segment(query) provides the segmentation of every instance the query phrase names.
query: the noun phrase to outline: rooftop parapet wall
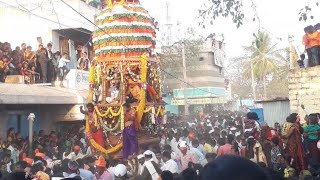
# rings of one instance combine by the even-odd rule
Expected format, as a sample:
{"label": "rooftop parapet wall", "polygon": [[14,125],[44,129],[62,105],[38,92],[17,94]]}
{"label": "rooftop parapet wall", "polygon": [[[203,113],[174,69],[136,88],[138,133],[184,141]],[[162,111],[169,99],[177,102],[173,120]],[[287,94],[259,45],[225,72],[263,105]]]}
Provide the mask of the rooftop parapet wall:
{"label": "rooftop parapet wall", "polygon": [[302,69],[301,68],[295,69],[290,70],[288,79],[289,83],[289,92],[290,108],[292,113],[298,113],[302,115],[305,115],[301,107],[302,103],[304,105],[308,113],[311,113],[320,112],[320,66],[315,67]]}

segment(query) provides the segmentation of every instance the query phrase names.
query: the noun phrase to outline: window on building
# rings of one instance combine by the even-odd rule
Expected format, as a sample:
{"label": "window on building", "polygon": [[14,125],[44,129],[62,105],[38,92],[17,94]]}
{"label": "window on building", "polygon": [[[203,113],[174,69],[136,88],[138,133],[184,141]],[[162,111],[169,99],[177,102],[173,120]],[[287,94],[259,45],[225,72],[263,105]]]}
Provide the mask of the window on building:
{"label": "window on building", "polygon": [[220,40],[219,43],[219,49],[222,49],[223,44]]}
{"label": "window on building", "polygon": [[204,57],[200,57],[199,60],[200,61],[204,61]]}
{"label": "window on building", "polygon": [[214,53],[210,53],[212,54],[211,59],[212,57],[212,64],[215,65],[215,54]]}

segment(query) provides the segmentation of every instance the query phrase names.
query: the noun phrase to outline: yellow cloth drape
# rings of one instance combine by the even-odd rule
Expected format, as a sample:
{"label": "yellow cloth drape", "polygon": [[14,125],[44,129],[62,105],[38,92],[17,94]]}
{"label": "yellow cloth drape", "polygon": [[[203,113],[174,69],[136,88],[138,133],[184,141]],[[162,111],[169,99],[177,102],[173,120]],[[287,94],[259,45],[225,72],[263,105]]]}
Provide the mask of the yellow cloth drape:
{"label": "yellow cloth drape", "polygon": [[[137,108],[137,119],[139,123],[141,122],[143,114],[144,114],[144,110],[146,102],[145,96],[146,98],[146,93],[144,88],[141,88],[140,95],[140,99],[139,104]],[[147,69],[147,57],[146,55],[142,55],[141,58],[141,83],[144,84],[146,83]]]}

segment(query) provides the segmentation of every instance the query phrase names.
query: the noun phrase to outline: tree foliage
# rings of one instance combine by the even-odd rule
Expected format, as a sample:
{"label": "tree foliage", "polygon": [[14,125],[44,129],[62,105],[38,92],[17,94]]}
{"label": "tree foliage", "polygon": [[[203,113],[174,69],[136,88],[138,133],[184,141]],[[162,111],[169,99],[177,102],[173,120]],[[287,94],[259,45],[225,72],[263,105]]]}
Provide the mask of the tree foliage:
{"label": "tree foliage", "polygon": [[[205,27],[204,21],[205,22],[209,19],[211,24],[213,24],[213,20],[214,20],[219,17],[230,18],[231,18],[233,22],[236,26],[238,28],[242,25],[245,18],[251,18],[246,16],[244,12],[244,6],[242,0],[208,0],[209,3],[204,8],[199,10],[199,15],[202,19],[202,23],[201,21],[200,24],[204,29]],[[314,7],[318,7],[319,5],[319,1],[317,0],[307,0],[306,2],[306,6],[300,9],[300,10],[297,17],[300,21],[307,21],[308,18],[312,19],[314,18],[312,14],[313,10],[312,8]],[[251,0],[251,6],[252,10],[254,13],[254,17],[251,17],[253,21],[259,20],[259,16],[258,18],[256,11],[256,7],[253,0]]]}
{"label": "tree foliage", "polygon": [[[270,98],[276,96],[288,96],[286,88],[287,78],[289,66],[289,57],[290,53],[286,48],[285,50],[276,48],[276,44],[272,44],[269,36],[267,33],[259,31],[258,33],[254,34],[254,38],[251,46],[244,47],[245,52],[246,52],[245,56],[236,58],[231,60],[232,64],[234,64],[233,69],[237,68],[238,70],[238,79],[232,78],[230,79],[236,79],[235,84],[239,85],[242,89],[246,85],[251,88],[252,71],[251,67],[253,67],[253,77],[256,85],[255,86],[257,97]],[[246,92],[243,94],[237,94],[245,97],[252,96],[252,90],[249,90],[250,93]],[[268,80],[267,76],[271,77],[271,80]],[[274,92],[278,90],[280,92]],[[271,91],[276,90],[273,92]]]}
{"label": "tree foliage", "polygon": [[[206,9],[202,10],[199,10],[200,17],[204,18],[203,19],[202,26],[205,28],[205,26],[203,23],[204,22],[206,18],[210,17],[214,19],[215,19],[222,16],[223,17],[227,17],[231,16],[233,23],[235,23],[237,27],[240,27],[243,23],[244,18],[245,16],[242,9],[243,9],[243,5],[241,0],[208,0],[213,3]],[[213,24],[213,22],[211,19],[210,23]]]}

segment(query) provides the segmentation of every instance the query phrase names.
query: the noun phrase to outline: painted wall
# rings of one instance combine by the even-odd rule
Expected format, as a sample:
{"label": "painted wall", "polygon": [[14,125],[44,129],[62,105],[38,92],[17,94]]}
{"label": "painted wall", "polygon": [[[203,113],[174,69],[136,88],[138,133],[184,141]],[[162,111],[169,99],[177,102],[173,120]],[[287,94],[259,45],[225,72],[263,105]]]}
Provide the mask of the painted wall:
{"label": "painted wall", "polygon": [[179,112],[179,106],[171,105],[170,104],[173,97],[172,95],[168,95],[165,97],[163,97],[163,100],[167,103],[166,108],[167,111],[170,111],[170,113],[178,114]]}

